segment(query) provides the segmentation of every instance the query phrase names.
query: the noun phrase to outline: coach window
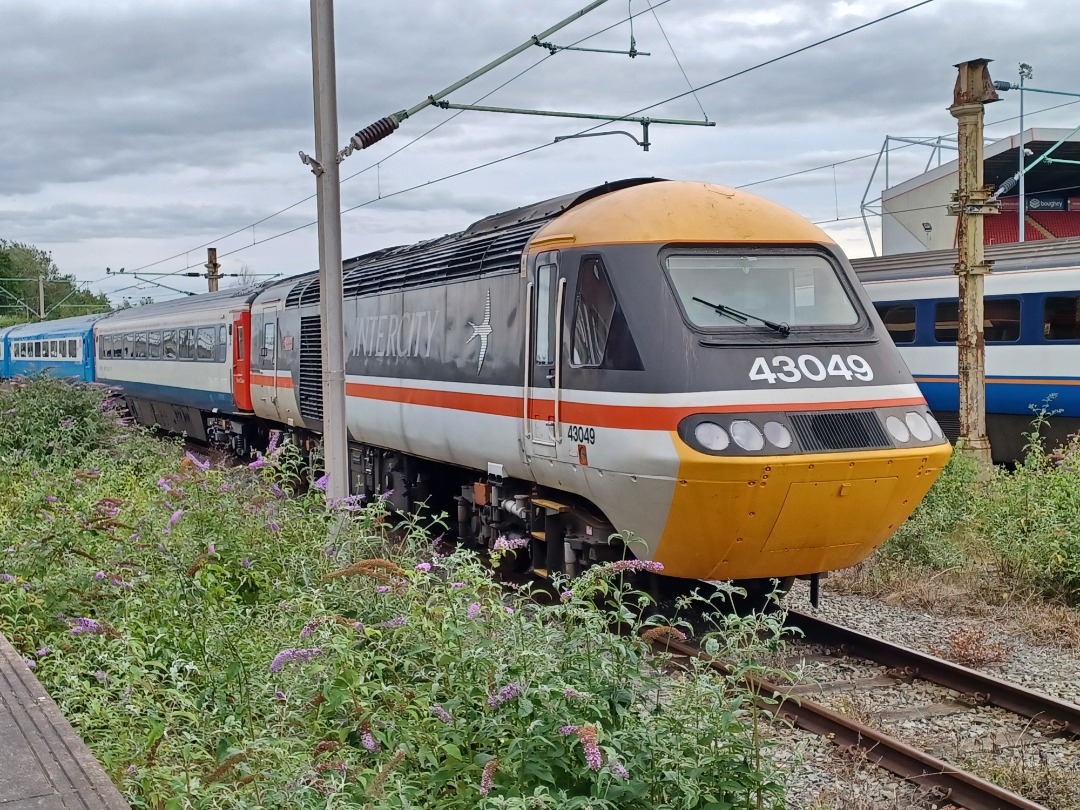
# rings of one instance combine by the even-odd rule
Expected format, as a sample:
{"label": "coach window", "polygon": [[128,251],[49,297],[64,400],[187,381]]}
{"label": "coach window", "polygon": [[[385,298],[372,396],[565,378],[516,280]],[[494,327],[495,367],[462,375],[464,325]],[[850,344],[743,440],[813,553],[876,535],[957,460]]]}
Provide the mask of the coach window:
{"label": "coach window", "polygon": [[1021,308],[1019,299],[1008,298],[1000,299],[985,299],[984,306],[984,338],[986,342],[1014,342],[1020,339],[1020,324]]}
{"label": "coach window", "polygon": [[225,325],[219,325],[218,330],[217,342],[215,360],[217,362],[225,362],[227,359],[227,330]]}
{"label": "coach window", "polygon": [[557,285],[556,280],[558,267],[557,263],[558,251],[543,252],[537,256],[535,274],[536,315],[535,320],[535,363],[540,364],[554,364],[556,295]]}
{"label": "coach window", "polygon": [[875,304],[876,309],[894,343],[899,344],[909,344],[915,342],[916,312],[914,304],[908,303],[899,303],[895,304]]}
{"label": "coach window", "polygon": [[958,301],[943,301],[937,303],[934,308],[935,317],[934,326],[934,338],[938,342],[955,344],[958,338]]}
{"label": "coach window", "polygon": [[244,358],[244,330],[243,326],[239,325],[236,328],[235,343],[236,359],[241,362]]}
{"label": "coach window", "polygon": [[67,340],[60,340],[58,345],[59,351],[59,355],[61,359],[67,359],[69,355],[68,347],[69,343]]}
{"label": "coach window", "polygon": [[147,333],[138,333],[135,335],[134,350],[134,357],[137,359],[147,359]]}
{"label": "coach window", "polygon": [[33,341],[34,349],[34,358],[37,359],[42,357],[42,341]]}
{"label": "coach window", "polygon": [[123,348],[122,355],[123,359],[131,359],[134,355],[134,337],[133,333],[128,333],[123,335]]}
{"label": "coach window", "polygon": [[161,359],[161,331],[152,331],[148,333],[148,356],[152,359]]}
{"label": "coach window", "polygon": [[178,329],[178,338],[179,348],[178,355],[180,360],[190,360],[194,359],[195,353],[194,343],[195,339],[195,329]]}
{"label": "coach window", "polygon": [[49,340],[49,358],[59,358],[58,344],[56,340]]}
{"label": "coach window", "polygon": [[1045,338],[1050,341],[1065,340],[1080,340],[1080,296],[1049,296],[1044,300],[1043,333]]}
{"label": "coach window", "polygon": [[269,322],[264,325],[263,347],[261,351],[261,356],[265,359],[266,363],[264,367],[272,366],[274,363],[274,356],[276,341],[276,324],[273,322]]}
{"label": "coach window", "polygon": [[215,337],[215,329],[212,327],[202,327],[197,330],[197,359],[201,361],[208,361],[214,359]]}
{"label": "coach window", "polygon": [[162,332],[162,346],[163,358],[167,360],[173,360],[177,359],[177,349],[176,334],[174,330],[166,330]]}

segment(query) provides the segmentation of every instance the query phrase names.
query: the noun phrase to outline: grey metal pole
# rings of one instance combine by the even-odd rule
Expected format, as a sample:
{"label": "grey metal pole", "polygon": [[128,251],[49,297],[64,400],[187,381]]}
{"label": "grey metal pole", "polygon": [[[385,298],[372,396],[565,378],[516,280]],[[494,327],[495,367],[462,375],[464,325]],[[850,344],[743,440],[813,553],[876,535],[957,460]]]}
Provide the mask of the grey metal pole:
{"label": "grey metal pole", "polygon": [[45,301],[44,278],[43,274],[38,276],[38,300],[39,304],[38,313],[38,321],[44,320],[46,316],[45,307]]}
{"label": "grey metal pole", "polygon": [[1025,65],[1021,64],[1019,74],[1020,103],[1019,120],[1020,131],[1019,136],[1018,162],[1019,178],[1018,201],[1018,242],[1025,242],[1025,218],[1026,212],[1024,170],[1024,94],[1023,90],[1025,77]]}
{"label": "grey metal pole", "polygon": [[336,64],[334,34],[333,0],[311,0],[312,53],[316,150],[316,164],[312,171],[316,174],[318,215],[320,300],[323,370],[323,436],[328,499],[344,499],[349,493],[348,452],[344,364],[343,297],[339,171],[337,152],[338,130],[336,94]]}

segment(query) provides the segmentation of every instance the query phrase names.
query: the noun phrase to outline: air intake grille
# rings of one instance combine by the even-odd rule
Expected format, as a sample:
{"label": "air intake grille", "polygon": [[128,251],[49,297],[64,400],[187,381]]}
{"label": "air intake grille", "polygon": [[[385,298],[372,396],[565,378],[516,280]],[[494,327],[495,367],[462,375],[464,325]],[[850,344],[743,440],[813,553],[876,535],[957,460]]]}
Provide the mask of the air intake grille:
{"label": "air intake grille", "polygon": [[843,412],[810,414],[796,413],[789,416],[797,438],[804,451],[811,452],[864,449],[879,449],[891,447],[891,443],[873,411],[847,411]]}
{"label": "air intake grille", "polygon": [[323,421],[323,402],[320,317],[301,317],[299,388],[298,393],[300,414],[307,419]]}

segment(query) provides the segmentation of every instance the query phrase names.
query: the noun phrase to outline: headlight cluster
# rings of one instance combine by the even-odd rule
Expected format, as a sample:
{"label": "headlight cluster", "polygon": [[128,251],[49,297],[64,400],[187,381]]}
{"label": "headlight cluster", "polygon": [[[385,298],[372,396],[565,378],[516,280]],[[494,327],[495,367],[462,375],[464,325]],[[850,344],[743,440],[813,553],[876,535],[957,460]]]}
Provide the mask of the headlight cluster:
{"label": "headlight cluster", "polygon": [[716,422],[706,421],[699,422],[694,428],[694,439],[704,447],[713,451],[721,451],[726,449],[732,441],[740,448],[746,451],[759,451],[765,447],[766,441],[780,449],[785,449],[791,446],[793,440],[790,430],[784,425],[775,421],[766,422],[761,429],[752,421],[745,419],[736,419],[729,424],[727,430]]}
{"label": "headlight cluster", "polygon": [[897,441],[901,443],[908,443],[912,438],[922,442],[929,441],[933,438],[943,439],[944,435],[937,421],[929,411],[922,413],[910,411],[905,414],[902,420],[896,415],[889,416],[886,421],[886,427],[890,435]]}

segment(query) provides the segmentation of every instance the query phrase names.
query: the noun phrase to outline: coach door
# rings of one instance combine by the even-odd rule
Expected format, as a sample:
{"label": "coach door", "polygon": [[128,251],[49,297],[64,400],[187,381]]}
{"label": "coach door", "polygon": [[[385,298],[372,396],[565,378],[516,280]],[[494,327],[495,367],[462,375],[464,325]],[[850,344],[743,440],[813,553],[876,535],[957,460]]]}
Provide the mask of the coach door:
{"label": "coach door", "polygon": [[538,254],[527,289],[526,355],[523,406],[526,455],[554,458],[560,438],[560,415],[562,332],[566,280],[559,274],[557,250]]}
{"label": "coach door", "polygon": [[[257,411],[264,413],[268,411],[279,418],[283,418],[278,405],[280,389],[284,383],[291,383],[287,369],[280,369],[279,324],[281,309],[280,299],[259,305],[253,305],[251,327],[254,331],[249,342],[253,349],[251,359],[251,387],[253,404]],[[282,374],[289,379],[282,380]]]}

